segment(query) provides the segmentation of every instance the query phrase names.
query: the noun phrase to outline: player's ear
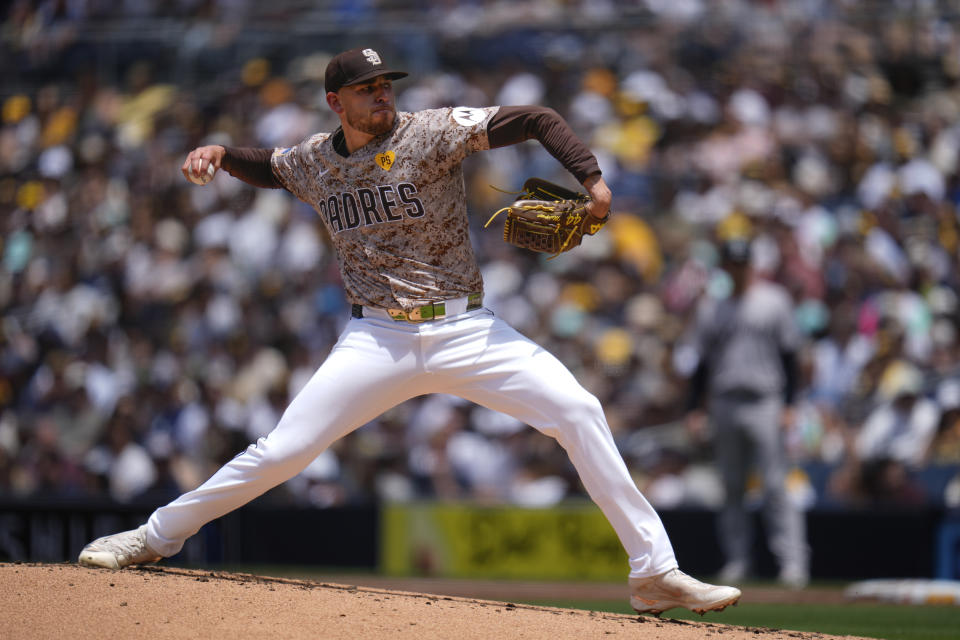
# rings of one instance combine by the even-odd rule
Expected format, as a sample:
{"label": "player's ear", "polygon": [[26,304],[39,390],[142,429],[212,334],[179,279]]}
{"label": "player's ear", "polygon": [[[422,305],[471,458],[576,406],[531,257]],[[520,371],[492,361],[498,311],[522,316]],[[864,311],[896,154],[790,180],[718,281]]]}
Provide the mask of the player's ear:
{"label": "player's ear", "polygon": [[327,103],[332,110],[338,114],[343,112],[344,108],[341,102],[337,93],[331,91],[326,93],[326,99]]}

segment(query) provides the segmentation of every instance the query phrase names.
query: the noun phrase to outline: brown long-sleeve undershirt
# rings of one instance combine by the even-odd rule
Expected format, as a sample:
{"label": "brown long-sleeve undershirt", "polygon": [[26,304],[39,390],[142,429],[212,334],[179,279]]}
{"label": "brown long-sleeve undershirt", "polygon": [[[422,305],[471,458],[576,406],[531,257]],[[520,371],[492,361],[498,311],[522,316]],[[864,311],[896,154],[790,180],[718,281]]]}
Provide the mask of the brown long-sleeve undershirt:
{"label": "brown long-sleeve undershirt", "polygon": [[273,173],[271,162],[273,149],[267,148],[245,148],[225,147],[225,154],[221,162],[222,166],[229,174],[254,186],[265,188],[283,188]]}
{"label": "brown long-sleeve undershirt", "polygon": [[[601,173],[594,156],[582,141],[577,138],[564,120],[553,109],[535,106],[500,107],[488,124],[488,138],[491,148],[503,147],[536,138],[552,156],[581,183],[592,175]],[[255,186],[265,188],[283,188],[273,173],[271,163],[272,149],[225,147],[226,152],[222,160],[222,168],[235,177]]]}
{"label": "brown long-sleeve undershirt", "polygon": [[503,147],[531,139],[537,139],[546,150],[568,171],[582,184],[590,175],[601,173],[595,157],[586,145],[577,138],[566,122],[551,108],[532,106],[501,107],[488,123],[488,138],[491,148]]}

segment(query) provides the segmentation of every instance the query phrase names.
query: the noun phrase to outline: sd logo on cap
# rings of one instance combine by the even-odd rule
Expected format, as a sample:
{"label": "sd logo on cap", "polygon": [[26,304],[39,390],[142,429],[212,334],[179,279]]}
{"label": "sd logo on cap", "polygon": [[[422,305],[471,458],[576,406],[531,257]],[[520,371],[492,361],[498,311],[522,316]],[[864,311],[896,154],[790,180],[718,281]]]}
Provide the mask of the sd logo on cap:
{"label": "sd logo on cap", "polygon": [[385,68],[382,58],[376,50],[369,48],[356,48],[339,54],[332,59],[325,70],[325,91],[337,93],[342,87],[361,83],[382,75],[392,80],[406,77],[408,73]]}

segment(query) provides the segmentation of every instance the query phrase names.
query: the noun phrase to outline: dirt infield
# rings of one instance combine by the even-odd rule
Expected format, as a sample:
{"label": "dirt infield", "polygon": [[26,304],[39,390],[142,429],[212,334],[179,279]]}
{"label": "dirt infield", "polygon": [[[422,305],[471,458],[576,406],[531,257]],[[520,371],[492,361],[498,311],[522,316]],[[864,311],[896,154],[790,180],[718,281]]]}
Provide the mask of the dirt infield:
{"label": "dirt infield", "polygon": [[[116,571],[87,569],[74,564],[0,564],[0,600],[3,604],[2,627],[4,637],[23,639],[62,638],[148,638],[158,640],[186,638],[303,638],[350,639],[409,638],[413,639],[454,638],[458,640],[499,638],[550,639],[615,638],[689,640],[715,637],[737,640],[748,638],[771,640],[836,638],[817,633],[734,627],[714,622],[693,622],[525,605],[492,600],[412,592],[381,587],[154,566]],[[713,614],[712,619],[722,620],[722,614]]]}

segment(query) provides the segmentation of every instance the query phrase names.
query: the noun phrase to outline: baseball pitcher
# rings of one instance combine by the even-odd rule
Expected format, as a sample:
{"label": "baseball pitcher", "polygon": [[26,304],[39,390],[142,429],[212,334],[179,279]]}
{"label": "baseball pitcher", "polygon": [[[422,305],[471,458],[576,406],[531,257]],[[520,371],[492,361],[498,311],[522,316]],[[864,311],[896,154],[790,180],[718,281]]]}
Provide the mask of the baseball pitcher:
{"label": "baseball pitcher", "polygon": [[739,600],[740,590],[704,584],[679,571],[672,546],[656,512],[638,491],[616,447],[600,405],[553,355],[523,336],[483,306],[483,283],[469,239],[462,161],[472,153],[536,138],[582,183],[589,197],[581,222],[593,232],[607,216],[612,197],[593,155],[553,110],[536,107],[456,107],[409,113],[395,111],[393,81],[408,74],[389,69],[377,50],[360,47],[335,56],[325,74],[326,101],[342,123],[334,133],[319,133],[286,150],[203,146],[189,153],[181,169],[189,180],[205,175],[210,164],[256,187],[285,189],[317,210],[334,245],[352,315],[333,351],[287,408],[275,429],[222,467],[202,485],[155,511],[139,529],[101,538],[87,545],[78,557],[81,564],[117,568],[174,555],[206,523],[237,508],[298,473],[335,441],[409,398],[430,393],[453,394],[514,417],[551,436],[567,451],[586,489],[610,521],[629,555],[631,602],[638,611],[656,614],[676,606],[702,612],[721,609]]}

